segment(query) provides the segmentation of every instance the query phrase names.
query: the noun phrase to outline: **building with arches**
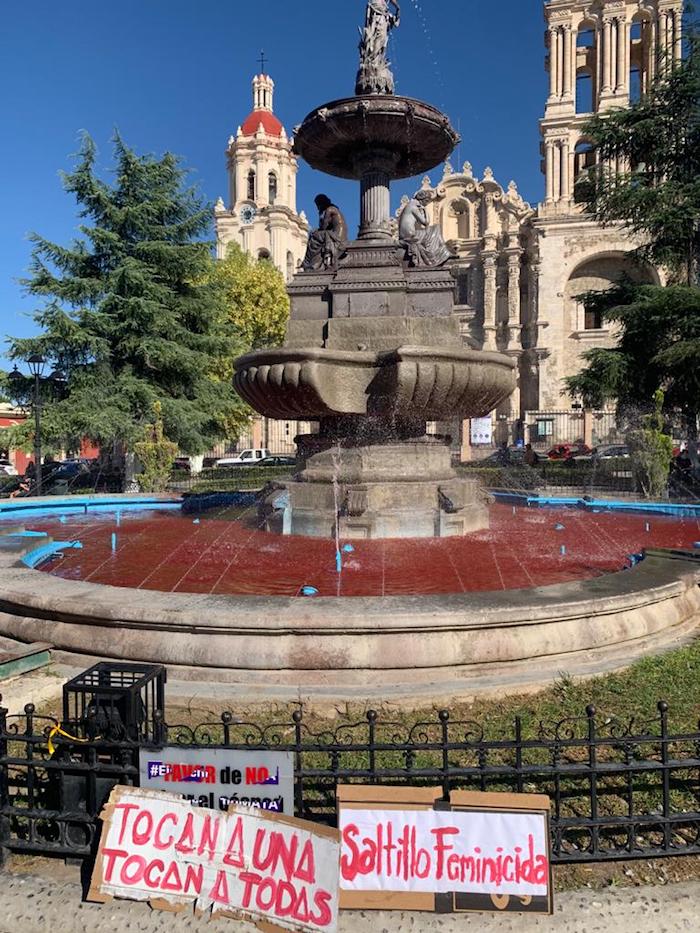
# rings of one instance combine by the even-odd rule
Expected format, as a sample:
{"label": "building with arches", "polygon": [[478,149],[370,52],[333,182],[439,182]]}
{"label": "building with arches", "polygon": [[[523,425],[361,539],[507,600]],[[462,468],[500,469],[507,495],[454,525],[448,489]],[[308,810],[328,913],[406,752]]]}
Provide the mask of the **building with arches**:
{"label": "building with arches", "polygon": [[273,111],[274,80],[262,72],[253,78],[253,109],[229,140],[225,151],[228,176],[228,204],[220,197],[215,206],[217,257],[222,258],[229,243],[235,242],[254,257],[271,260],[290,282],[305,253],[309,226],[303,213],[297,213],[296,194],[297,159],[292,150],[293,140],[289,139],[283,125]]}
{"label": "building with arches", "polygon": [[588,290],[608,287],[625,275],[638,282],[663,282],[663,271],[635,263],[628,253],[637,245],[620,226],[600,227],[575,200],[576,177],[596,163],[596,153],[582,131],[591,114],[627,105],[648,89],[655,75],[681,58],[683,0],[549,0],[545,4],[547,60],[549,91],[541,126],[545,200],[536,208],[524,202],[514,181],[504,188],[489,169],[477,174],[468,162],[457,172],[448,164],[437,186],[424,178],[423,186],[432,194],[429,210],[455,254],[455,311],[461,317],[463,340],[470,347],[504,351],[519,362],[517,391],[495,416],[514,439],[524,434],[523,425],[554,422],[541,414],[569,409],[577,417],[574,401],[564,393],[564,378],[579,371],[584,350],[614,345],[616,334],[584,309],[577,297]]}

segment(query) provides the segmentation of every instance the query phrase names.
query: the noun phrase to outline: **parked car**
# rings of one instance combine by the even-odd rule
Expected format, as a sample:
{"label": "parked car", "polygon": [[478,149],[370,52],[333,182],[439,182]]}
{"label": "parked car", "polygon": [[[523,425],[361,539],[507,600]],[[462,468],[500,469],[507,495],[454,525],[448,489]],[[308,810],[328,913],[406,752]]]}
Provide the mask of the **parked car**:
{"label": "parked car", "polygon": [[630,458],[630,450],[628,446],[624,444],[618,444],[616,445],[608,445],[598,448],[594,453],[594,458],[599,459]]}
{"label": "parked car", "polygon": [[261,460],[270,457],[270,451],[265,448],[253,448],[244,450],[239,454],[219,459],[216,464],[216,468],[228,468],[255,465],[259,465]]}
{"label": "parked car", "polygon": [[547,452],[547,458],[552,461],[570,461],[582,456],[590,456],[593,452],[591,448],[584,443],[574,444],[565,443],[556,445]]}
{"label": "parked car", "polygon": [[0,475],[13,476],[18,476],[18,471],[14,466],[9,459],[0,459]]}
{"label": "parked car", "polygon": [[292,456],[282,455],[274,455],[262,459],[255,465],[263,467],[288,467],[296,465],[296,458]]}
{"label": "parked car", "polygon": [[[503,450],[498,449],[483,460],[475,461],[480,466],[503,466]],[[525,449],[521,447],[508,447],[508,454],[511,465],[521,465],[524,459]]]}
{"label": "parked car", "polygon": [[606,445],[596,448],[589,453],[583,454],[577,454],[570,458],[576,461],[584,461],[594,462],[612,459],[628,459],[630,455],[630,451],[628,446],[623,444],[618,444],[614,445]]}

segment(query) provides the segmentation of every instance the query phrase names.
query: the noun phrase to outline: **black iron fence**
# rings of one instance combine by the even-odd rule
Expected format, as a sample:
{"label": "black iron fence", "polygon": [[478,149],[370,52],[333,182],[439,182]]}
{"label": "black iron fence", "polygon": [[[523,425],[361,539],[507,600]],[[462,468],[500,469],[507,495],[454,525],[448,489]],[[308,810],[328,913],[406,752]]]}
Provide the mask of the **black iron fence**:
{"label": "black iron fence", "polygon": [[[168,725],[158,714],[155,741],[149,748],[168,743],[192,747],[293,752],[295,764],[295,811],[301,817],[330,824],[336,821],[335,792],[338,783],[440,786],[445,796],[455,789],[547,794],[552,802],[552,862],[568,863],[700,854],[700,732],[671,733],[666,703],[659,703],[655,717],[645,722],[602,717],[590,706],[581,717],[526,727],[517,717],[507,735],[493,735],[477,722],[453,719],[447,711],[437,712],[434,719],[409,724],[369,711],[361,721],[324,728],[304,719],[301,709],[289,721],[265,725],[239,721],[230,713],[223,713],[218,721],[192,725]],[[0,843],[5,851],[85,857],[95,851],[100,811],[114,783],[138,784],[138,744],[121,738],[80,742],[55,732],[53,720],[40,717],[29,704],[22,715],[12,716],[0,709]]]}

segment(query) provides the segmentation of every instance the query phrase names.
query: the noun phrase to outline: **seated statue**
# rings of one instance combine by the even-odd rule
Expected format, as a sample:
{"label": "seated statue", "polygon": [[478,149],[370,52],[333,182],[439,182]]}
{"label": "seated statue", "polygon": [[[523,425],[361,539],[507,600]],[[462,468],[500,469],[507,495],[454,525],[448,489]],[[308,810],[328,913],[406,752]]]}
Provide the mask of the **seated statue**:
{"label": "seated statue", "polygon": [[301,267],[307,271],[322,271],[335,268],[339,258],[345,250],[348,242],[347,225],[344,217],[339,209],[326,195],[320,194],[315,199],[315,203],[319,211],[319,227],[310,235],[305,256]]}
{"label": "seated statue", "polygon": [[446,245],[439,227],[429,225],[426,206],[432,197],[428,191],[421,189],[406,204],[399,218],[399,241],[405,249],[410,265],[414,267],[435,267],[441,265],[454,256]]}

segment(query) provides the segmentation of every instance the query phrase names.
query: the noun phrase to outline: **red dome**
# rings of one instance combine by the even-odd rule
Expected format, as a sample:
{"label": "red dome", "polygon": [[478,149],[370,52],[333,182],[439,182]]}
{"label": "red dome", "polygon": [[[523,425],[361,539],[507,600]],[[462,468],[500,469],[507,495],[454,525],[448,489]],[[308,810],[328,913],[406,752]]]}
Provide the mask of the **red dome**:
{"label": "red dome", "polygon": [[242,131],[244,135],[253,135],[257,133],[259,125],[262,124],[264,130],[268,135],[280,137],[282,134],[283,125],[272,112],[265,110],[255,110],[246,119],[242,125]]}

